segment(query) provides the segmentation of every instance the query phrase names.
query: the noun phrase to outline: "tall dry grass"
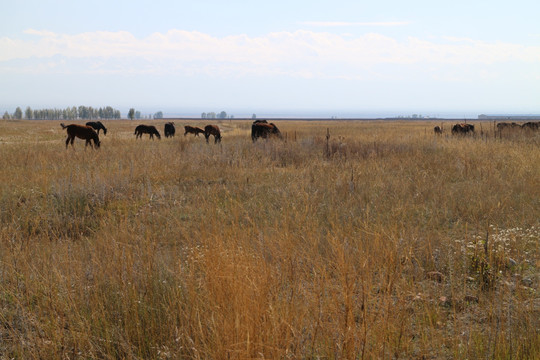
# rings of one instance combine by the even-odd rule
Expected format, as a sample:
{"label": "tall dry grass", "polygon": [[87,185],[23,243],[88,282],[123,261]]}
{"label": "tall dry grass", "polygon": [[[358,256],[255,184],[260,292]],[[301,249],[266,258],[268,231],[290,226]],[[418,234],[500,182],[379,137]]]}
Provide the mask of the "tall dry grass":
{"label": "tall dry grass", "polygon": [[219,122],[223,135],[222,145],[204,144],[204,138],[183,137],[178,121],[175,139],[135,140],[132,121],[110,121],[100,151],[84,150],[83,142],[75,141],[75,150],[64,148],[65,133],[55,121],[0,122],[0,338],[0,354],[6,358],[190,358],[211,359],[234,358],[537,358],[540,353],[539,241],[540,237],[540,134],[496,138],[489,123],[482,124],[483,137],[433,136],[433,124],[422,122],[278,122],[288,141],[250,141],[248,122]]}

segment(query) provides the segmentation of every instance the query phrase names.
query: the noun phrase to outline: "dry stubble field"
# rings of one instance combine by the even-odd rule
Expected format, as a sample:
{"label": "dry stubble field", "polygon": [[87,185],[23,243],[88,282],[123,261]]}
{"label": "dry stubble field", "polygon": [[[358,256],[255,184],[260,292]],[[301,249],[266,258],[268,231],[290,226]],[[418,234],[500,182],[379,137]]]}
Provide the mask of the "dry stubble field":
{"label": "dry stubble field", "polygon": [[[64,149],[65,132],[56,121],[0,121],[0,358],[266,359],[293,358],[331,359],[354,358],[371,359],[538,358],[540,353],[540,134],[512,134],[495,140],[490,123],[481,124],[486,137],[434,137],[431,122],[275,122],[289,140],[250,142],[248,121],[216,122],[224,132],[222,145],[204,144],[204,138],[183,137],[183,121],[176,121],[177,137],[160,141],[136,140],[132,130],[141,122],[105,121],[109,131],[99,151],[85,150],[83,141],[75,140],[75,149]],[[327,127],[331,135],[328,148],[325,137]],[[162,133],[163,122],[152,121]]]}

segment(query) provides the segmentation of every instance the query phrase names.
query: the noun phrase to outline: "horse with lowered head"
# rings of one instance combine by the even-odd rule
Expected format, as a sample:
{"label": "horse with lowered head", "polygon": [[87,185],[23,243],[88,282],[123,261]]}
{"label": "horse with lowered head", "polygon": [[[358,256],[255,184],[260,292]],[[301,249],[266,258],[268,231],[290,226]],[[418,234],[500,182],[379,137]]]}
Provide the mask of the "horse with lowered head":
{"label": "horse with lowered head", "polygon": [[95,131],[96,129],[98,136],[100,130],[103,130],[105,136],[107,132],[107,130],[106,128],[101,121],[97,121],[95,122],[88,122],[84,125],[92,127]]}
{"label": "horse with lowered head", "polygon": [[[100,148],[100,143],[99,136],[93,128],[89,126],[75,124],[65,125],[62,122],[61,125],[62,129],[67,129],[66,149],[67,149],[70,142],[73,148],[74,138],[77,137],[81,139],[86,140],[85,148],[89,145],[94,148]],[[91,140],[94,142],[94,146],[92,145]]]}
{"label": "horse with lowered head", "polygon": [[149,125],[138,125],[135,130],[134,134],[136,135],[136,139],[138,138],[142,138],[142,135],[146,133],[147,134],[149,134],[149,138],[152,139],[154,138],[154,135],[156,135],[158,139],[161,139],[160,133],[158,131],[155,126]]}
{"label": "horse with lowered head", "polygon": [[522,125],[521,128],[525,130],[534,131],[538,131],[540,128],[540,122],[536,121],[537,122],[527,122]]}
{"label": "horse with lowered head", "polygon": [[204,130],[198,127],[194,127],[187,125],[185,126],[184,127],[185,131],[184,136],[185,136],[189,133],[195,134],[195,136],[198,136],[200,132],[201,133],[204,134],[205,132]]}
{"label": "horse with lowered head", "polygon": [[475,128],[474,130],[474,125],[470,124],[462,123],[457,124],[453,125],[452,129],[452,133],[453,135],[458,134],[462,134],[473,133],[474,135]]}
{"label": "horse with lowered head", "polygon": [[204,135],[207,143],[208,143],[210,135],[213,135],[215,143],[221,142],[221,135],[219,127],[216,125],[206,125],[204,131]]}
{"label": "horse with lowered head", "polygon": [[267,138],[271,136],[275,136],[279,138],[282,137],[281,133],[275,124],[269,123],[265,120],[255,120],[252,125],[252,130],[251,135],[253,143],[259,138]]}

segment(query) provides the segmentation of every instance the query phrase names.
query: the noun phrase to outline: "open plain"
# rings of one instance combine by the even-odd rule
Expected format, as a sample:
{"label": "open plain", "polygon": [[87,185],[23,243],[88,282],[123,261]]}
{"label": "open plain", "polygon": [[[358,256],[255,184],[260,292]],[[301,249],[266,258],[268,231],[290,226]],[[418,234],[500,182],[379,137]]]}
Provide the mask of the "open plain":
{"label": "open plain", "polygon": [[[85,149],[83,140],[75,139],[74,148],[65,149],[66,134],[58,121],[0,121],[0,358],[265,359],[328,359],[355,358],[370,359],[539,358],[540,349],[540,131],[496,134],[493,122],[475,123],[476,136],[451,136],[451,122],[444,122],[442,136],[435,135],[432,128],[442,122],[416,121],[275,121],[285,139],[250,141],[250,121],[175,121],[176,137],[161,140],[135,139],[135,125],[152,122],[163,135],[163,121],[104,121],[108,131],[99,150]],[[206,144],[203,136],[183,135],[183,125],[218,124],[224,137],[220,144]]]}

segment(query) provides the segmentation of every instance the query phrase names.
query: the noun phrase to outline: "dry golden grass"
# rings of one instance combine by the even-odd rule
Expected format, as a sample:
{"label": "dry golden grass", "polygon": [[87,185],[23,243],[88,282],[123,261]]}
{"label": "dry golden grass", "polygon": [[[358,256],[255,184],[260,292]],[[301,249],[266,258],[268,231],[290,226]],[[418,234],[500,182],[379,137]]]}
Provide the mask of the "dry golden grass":
{"label": "dry golden grass", "polygon": [[[394,358],[443,359],[464,358],[538,358],[540,351],[540,221],[540,134],[526,134],[495,140],[489,123],[482,124],[483,137],[434,137],[431,122],[276,122],[288,140],[251,142],[248,122],[222,121],[223,143],[206,145],[203,137],[183,136],[182,121],[176,121],[177,135],[174,139],[136,140],[133,131],[138,122],[110,121],[100,151],[84,150],[84,141],[75,140],[75,149],[64,150],[65,131],[54,121],[1,121],[0,126],[0,348],[1,358],[155,358],[159,359]],[[331,136],[327,147],[325,135],[328,127]]]}

